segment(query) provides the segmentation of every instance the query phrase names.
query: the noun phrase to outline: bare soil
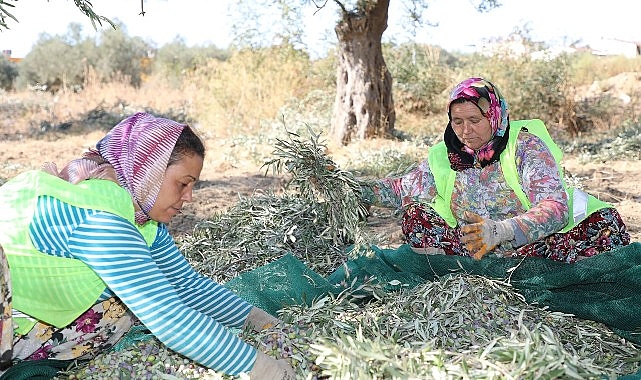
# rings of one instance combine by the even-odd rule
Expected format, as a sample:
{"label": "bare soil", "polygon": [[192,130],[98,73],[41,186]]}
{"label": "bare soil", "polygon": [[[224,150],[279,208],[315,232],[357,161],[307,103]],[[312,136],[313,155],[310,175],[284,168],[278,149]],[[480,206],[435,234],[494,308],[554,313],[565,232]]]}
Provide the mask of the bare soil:
{"label": "bare soil", "polygon": [[[283,183],[283,178],[267,175],[259,166],[248,163],[234,166],[222,164],[213,157],[206,160],[201,179],[194,193],[195,202],[187,205],[182,214],[174,218],[169,227],[175,236],[190,233],[197,223],[236,204],[240,196],[249,197],[256,191],[280,191]],[[567,154],[564,161],[565,172],[580,179],[584,189],[601,199],[612,203],[619,211],[627,225],[633,241],[641,241],[641,161],[621,161],[585,163]],[[39,168],[43,162],[51,161],[63,166],[67,161],[77,157],[86,149],[93,146],[103,135],[105,131],[94,131],[80,135],[62,135],[57,138],[44,139],[25,136],[4,138],[0,142],[0,182],[28,169]],[[401,235],[398,220],[384,210],[377,210],[367,223],[378,233],[384,233],[392,244],[401,242]],[[212,142],[206,140],[207,146],[212,145],[208,152],[216,152]]]}

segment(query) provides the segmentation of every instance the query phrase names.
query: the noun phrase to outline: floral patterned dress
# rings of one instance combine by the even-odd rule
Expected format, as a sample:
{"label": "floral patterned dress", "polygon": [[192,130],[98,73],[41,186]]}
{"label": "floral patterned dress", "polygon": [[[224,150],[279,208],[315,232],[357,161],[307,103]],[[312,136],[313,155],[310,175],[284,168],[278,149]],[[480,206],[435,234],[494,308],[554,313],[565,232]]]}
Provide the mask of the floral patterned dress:
{"label": "floral patterned dress", "polygon": [[554,159],[544,142],[533,134],[521,132],[518,139],[516,155],[516,166],[521,185],[532,206],[527,211],[505,179],[499,161],[483,167],[473,167],[457,172],[451,203],[451,209],[458,222],[457,227],[452,228],[428,205],[437,195],[433,175],[426,160],[421,162],[414,170],[398,178],[386,178],[371,182],[363,189],[365,202],[379,206],[401,208],[404,212],[402,222],[402,229],[407,243],[415,247],[433,247],[443,249],[446,254],[469,256],[470,254],[460,240],[460,226],[464,224],[463,213],[468,210],[495,221],[510,219],[515,227],[515,241],[500,244],[493,253],[504,256],[529,256],[546,257],[557,261],[570,262],[621,246],[629,244],[630,238],[622,219],[614,208],[608,208],[597,211],[566,233],[557,233],[566,225],[568,218],[568,200]]}
{"label": "floral patterned dress", "polygon": [[28,360],[51,359],[65,360],[70,359],[89,359],[111,348],[131,327],[136,320],[123,303],[113,297],[95,305],[70,324],[62,329],[39,321],[26,335],[15,335],[14,340],[14,360]]}
{"label": "floral patterned dress", "polygon": [[0,373],[8,368],[11,364],[13,348],[12,349],[13,341],[12,310],[12,298],[9,268],[4,251],[0,245]]}

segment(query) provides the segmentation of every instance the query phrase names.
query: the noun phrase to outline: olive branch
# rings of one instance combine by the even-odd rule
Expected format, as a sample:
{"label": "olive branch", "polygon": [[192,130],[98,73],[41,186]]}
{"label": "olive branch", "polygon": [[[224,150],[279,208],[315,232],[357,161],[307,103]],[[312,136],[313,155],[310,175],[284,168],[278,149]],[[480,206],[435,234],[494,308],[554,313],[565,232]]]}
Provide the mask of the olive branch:
{"label": "olive branch", "polygon": [[325,143],[320,140],[320,135],[315,133],[308,127],[311,136],[306,142],[298,133],[287,131],[287,139],[276,139],[275,148],[272,154],[275,157],[261,166],[266,168],[266,174],[271,167],[273,173],[279,175],[286,172],[291,176],[284,189],[294,189],[303,199],[322,205],[327,215],[328,223],[328,231],[334,242],[351,243],[359,244],[363,242],[363,230],[364,222],[368,213],[361,199],[362,192],[361,186],[351,172],[340,169],[336,163],[326,154],[327,147]]}

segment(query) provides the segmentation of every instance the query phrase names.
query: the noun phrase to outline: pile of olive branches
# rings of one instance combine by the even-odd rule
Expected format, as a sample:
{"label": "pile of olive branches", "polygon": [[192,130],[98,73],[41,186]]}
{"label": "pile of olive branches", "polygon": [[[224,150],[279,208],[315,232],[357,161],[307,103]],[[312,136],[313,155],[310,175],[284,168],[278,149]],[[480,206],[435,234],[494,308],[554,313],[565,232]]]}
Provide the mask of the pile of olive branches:
{"label": "pile of olive branches", "polygon": [[[561,378],[592,379],[611,377],[638,371],[639,349],[623,340],[602,324],[530,305],[506,283],[470,275],[456,275],[396,292],[374,292],[379,295],[364,305],[355,300],[353,290],[337,297],[327,296],[310,306],[292,307],[283,311],[299,325],[313,326],[304,339],[314,342],[309,347],[315,365],[319,367],[314,374],[330,375],[332,379],[419,379],[557,379]],[[309,369],[309,363],[303,363],[303,369]]]}
{"label": "pile of olive branches", "polygon": [[[461,273],[410,288],[395,283],[393,292],[375,279],[347,284],[339,294],[327,294],[306,305],[291,305],[280,310],[279,316],[285,323],[260,332],[238,331],[242,339],[270,355],[288,360],[302,379],[574,379],[594,379],[613,378],[638,371],[641,358],[638,348],[615,334],[606,325],[530,305],[507,283]],[[316,135],[306,141],[291,133],[288,140],[278,140],[275,159],[265,164],[278,172],[285,170],[290,174],[293,191],[278,195],[259,192],[197,226],[192,234],[181,241],[181,249],[198,271],[223,283],[245,272],[292,253],[320,275],[331,274],[350,257],[345,248],[353,244],[377,244],[367,233],[360,204],[360,184],[350,173],[342,170],[327,156]],[[164,347],[153,336],[120,351],[112,351],[66,373],[69,378],[98,379],[112,378],[227,379],[234,378],[205,368]]]}
{"label": "pile of olive branches", "polygon": [[334,161],[326,155],[326,145],[319,140],[319,135],[310,131],[309,141],[305,141],[297,134],[293,132],[288,132],[288,139],[277,139],[274,154],[275,158],[265,163],[264,167],[271,168],[275,174],[281,174],[284,170],[292,176],[288,184],[299,197],[319,205],[324,209],[329,227],[326,233],[330,235],[335,243],[350,242],[361,243],[363,222],[368,214],[361,200],[361,185],[351,172],[340,169]]}
{"label": "pile of olive branches", "polygon": [[293,195],[256,194],[252,197],[241,198],[237,204],[229,208],[226,212],[213,215],[210,219],[197,225],[192,234],[183,238],[181,244],[181,249],[192,265],[199,271],[222,283],[226,282],[242,273],[273,261],[288,253],[293,255],[319,274],[326,275],[332,272],[347,259],[347,255],[343,253],[342,244],[335,244],[332,238],[327,232],[329,223],[324,207]]}
{"label": "pile of olive branches", "polygon": [[[297,378],[311,380],[330,379],[594,379],[615,378],[638,371],[640,356],[637,348],[611,332],[605,325],[530,305],[506,283],[477,276],[461,274],[428,282],[412,288],[389,292],[381,292],[381,284],[368,283],[348,288],[338,295],[327,295],[308,305],[286,307],[278,313],[284,323],[257,333],[243,330],[238,333],[245,341],[272,356],[288,360],[297,372]],[[72,379],[152,378],[167,379],[230,379],[235,378],[205,368],[167,349],[153,337],[121,351],[114,351],[100,356],[78,370],[66,373]],[[363,290],[375,295],[364,302],[361,296]]]}
{"label": "pile of olive branches", "polygon": [[285,171],[289,178],[284,194],[257,192],[250,197],[240,198],[238,203],[224,212],[213,215],[210,219],[197,225],[191,235],[181,239],[181,249],[196,268],[221,282],[225,282],[241,273],[266,264],[289,252],[322,276],[331,273],[348,259],[345,247],[373,244],[378,240],[366,230],[366,211],[361,201],[361,185],[351,172],[340,169],[334,161],[325,154],[326,147],[313,132],[307,141],[295,133],[289,131],[286,139],[277,139],[273,158],[262,166],[280,175]]}

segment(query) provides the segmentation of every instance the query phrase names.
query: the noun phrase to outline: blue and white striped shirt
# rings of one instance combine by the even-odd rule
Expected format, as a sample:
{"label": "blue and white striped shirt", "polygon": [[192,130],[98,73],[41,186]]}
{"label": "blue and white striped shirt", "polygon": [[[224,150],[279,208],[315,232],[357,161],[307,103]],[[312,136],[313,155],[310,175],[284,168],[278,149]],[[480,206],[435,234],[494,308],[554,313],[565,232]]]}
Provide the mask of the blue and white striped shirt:
{"label": "blue and white striped shirt", "polygon": [[159,224],[158,233],[150,248],[136,227],[122,217],[107,212],[75,207],[50,196],[40,196],[30,231],[33,243],[38,250],[51,255],[81,260],[96,272],[108,287],[102,297],[116,295],[157,338],[171,349],[207,367],[232,375],[249,371],[253,366],[256,356],[256,349],[244,342],[225,327],[242,327],[252,306],[224,287],[194,270],[178,249],[166,226]]}

